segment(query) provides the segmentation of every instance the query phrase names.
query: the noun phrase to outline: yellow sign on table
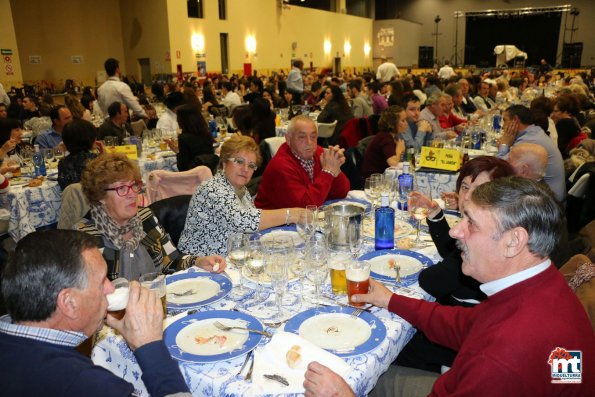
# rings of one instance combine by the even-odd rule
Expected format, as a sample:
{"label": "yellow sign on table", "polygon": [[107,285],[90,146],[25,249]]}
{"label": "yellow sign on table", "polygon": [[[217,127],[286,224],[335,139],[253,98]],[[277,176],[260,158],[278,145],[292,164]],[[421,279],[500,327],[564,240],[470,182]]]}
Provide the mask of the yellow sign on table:
{"label": "yellow sign on table", "polygon": [[462,159],[461,152],[457,149],[452,149],[428,147],[422,147],[419,166],[423,167],[453,171],[457,171],[461,168]]}
{"label": "yellow sign on table", "polygon": [[121,153],[126,155],[129,159],[133,160],[137,160],[138,158],[137,146],[135,145],[124,145],[120,146],[105,146],[104,149],[107,153]]}

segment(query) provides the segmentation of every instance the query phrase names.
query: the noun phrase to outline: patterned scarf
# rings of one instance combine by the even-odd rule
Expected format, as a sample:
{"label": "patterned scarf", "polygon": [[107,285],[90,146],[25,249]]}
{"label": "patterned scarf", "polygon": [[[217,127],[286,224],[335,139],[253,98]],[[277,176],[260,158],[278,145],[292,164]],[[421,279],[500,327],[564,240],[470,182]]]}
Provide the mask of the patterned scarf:
{"label": "patterned scarf", "polygon": [[[97,229],[119,250],[135,251],[138,247],[141,240],[145,235],[140,217],[136,215],[130,219],[126,225],[122,226],[118,225],[110,216],[107,211],[103,203],[92,205],[91,212],[91,217],[95,223]],[[132,237],[128,240],[124,241],[123,236],[132,231]]]}
{"label": "patterned scarf", "polygon": [[311,181],[313,182],[314,164],[314,159],[306,160],[301,158],[296,152],[292,150],[292,154],[297,158],[301,165],[305,170],[308,174]]}
{"label": "patterned scarf", "polygon": [[582,284],[590,281],[595,275],[595,265],[592,263],[584,263],[578,267],[574,275],[570,281],[569,280],[569,285],[574,292]]}

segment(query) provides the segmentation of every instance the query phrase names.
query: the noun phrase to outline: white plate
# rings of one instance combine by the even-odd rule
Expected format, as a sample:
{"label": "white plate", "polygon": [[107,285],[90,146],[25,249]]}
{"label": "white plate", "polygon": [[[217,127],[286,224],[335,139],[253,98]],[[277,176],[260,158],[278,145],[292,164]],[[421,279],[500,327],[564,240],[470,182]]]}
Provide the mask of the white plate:
{"label": "white plate", "polygon": [[[452,228],[458,224],[462,219],[459,214],[457,215],[446,213],[445,218],[450,228]],[[421,221],[421,225],[426,227],[427,229],[427,219],[425,219]]]}
{"label": "white plate", "polygon": [[25,177],[16,177],[11,179],[10,180],[10,185],[15,186],[20,186],[28,184],[32,179],[33,178]]}
{"label": "white plate", "polygon": [[[395,221],[394,235],[395,239],[403,237],[409,235],[413,234],[415,230],[412,225],[406,222],[399,220]],[[363,224],[363,233],[365,237],[374,239],[375,235],[375,222],[373,218],[365,217]]]}
{"label": "white plate", "polygon": [[333,350],[349,350],[353,349],[367,341],[370,337],[372,332],[368,323],[360,318],[353,318],[349,315],[344,313],[329,313],[316,316],[306,320],[302,324],[299,329],[299,335],[324,349]]}
{"label": "white plate", "polygon": [[248,339],[249,334],[247,331],[239,330],[223,331],[214,326],[214,322],[218,321],[225,325],[234,326],[246,327],[246,322],[239,320],[232,320],[224,318],[215,318],[195,322],[180,330],[175,339],[177,346],[186,353],[203,356],[212,356],[231,352],[242,347]]}
{"label": "white plate", "polygon": [[413,257],[402,255],[386,255],[380,256],[368,260],[371,264],[371,271],[380,275],[394,278],[395,274],[395,268],[390,266],[391,261],[395,261],[400,267],[400,276],[405,277],[413,275],[422,270],[423,264],[417,259]]}
{"label": "white plate", "polygon": [[261,241],[270,241],[275,238],[282,237],[288,237],[294,240],[294,246],[299,246],[304,244],[304,240],[300,236],[295,230],[290,230],[279,228],[280,229],[275,229],[268,232],[265,231],[261,232],[259,239]]}
{"label": "white plate", "polygon": [[[217,295],[221,289],[220,284],[208,278],[195,278],[193,279],[184,279],[167,285],[167,299],[168,303],[181,304],[185,304],[205,301]],[[190,290],[196,291],[195,293],[183,296],[177,296],[172,293],[183,293]]]}

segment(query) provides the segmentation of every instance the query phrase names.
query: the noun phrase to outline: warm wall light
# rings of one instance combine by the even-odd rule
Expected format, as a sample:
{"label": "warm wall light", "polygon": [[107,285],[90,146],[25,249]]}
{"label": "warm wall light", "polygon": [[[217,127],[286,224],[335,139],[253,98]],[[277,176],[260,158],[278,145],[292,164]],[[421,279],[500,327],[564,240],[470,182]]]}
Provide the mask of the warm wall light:
{"label": "warm wall light", "polygon": [[246,37],[245,41],[245,45],[246,51],[253,54],[256,53],[256,49],[257,43],[255,37],[252,35],[250,35]]}
{"label": "warm wall light", "polygon": [[345,55],[349,55],[351,50],[351,45],[349,41],[345,41],[344,46],[344,53]]}
{"label": "warm wall light", "polygon": [[194,51],[200,53],[204,52],[205,46],[205,39],[203,35],[201,34],[193,34],[191,37],[191,45]]}
{"label": "warm wall light", "polygon": [[371,51],[371,49],[370,44],[366,42],[364,45],[364,54],[367,58],[368,57]]}
{"label": "warm wall light", "polygon": [[326,39],[325,40],[323,46],[324,52],[327,56],[328,55],[332,52],[331,51],[332,46],[330,40]]}

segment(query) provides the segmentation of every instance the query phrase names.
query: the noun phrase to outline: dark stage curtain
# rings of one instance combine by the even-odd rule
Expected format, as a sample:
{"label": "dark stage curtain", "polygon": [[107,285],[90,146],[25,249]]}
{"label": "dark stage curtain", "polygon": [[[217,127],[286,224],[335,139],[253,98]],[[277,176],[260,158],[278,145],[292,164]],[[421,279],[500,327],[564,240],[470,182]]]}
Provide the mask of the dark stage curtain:
{"label": "dark stage curtain", "polygon": [[511,44],[528,54],[526,65],[537,65],[543,57],[551,64],[555,64],[561,19],[561,12],[550,12],[544,14],[492,16],[466,16],[465,48],[465,64],[483,67],[491,67],[495,65],[496,57],[493,53],[494,46],[502,44]]}

